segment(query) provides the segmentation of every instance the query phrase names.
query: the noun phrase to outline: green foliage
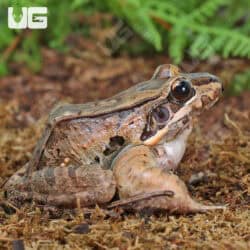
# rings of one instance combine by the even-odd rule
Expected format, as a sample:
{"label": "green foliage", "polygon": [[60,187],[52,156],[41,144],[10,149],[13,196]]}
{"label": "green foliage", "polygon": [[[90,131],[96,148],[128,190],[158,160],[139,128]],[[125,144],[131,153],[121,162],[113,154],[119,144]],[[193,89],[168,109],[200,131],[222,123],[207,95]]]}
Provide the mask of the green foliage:
{"label": "green foliage", "polygon": [[244,90],[250,90],[250,71],[249,69],[245,71],[237,74],[234,77],[231,84],[230,85],[229,92],[232,94],[239,94]]}
{"label": "green foliage", "polygon": [[[125,20],[146,40],[154,46],[157,51],[163,48],[168,48],[169,54],[176,64],[181,62],[185,54],[195,58],[203,59],[207,59],[215,54],[219,54],[226,58],[230,56],[250,57],[250,40],[249,36],[250,32],[250,4],[249,0],[205,0],[207,1],[195,0],[180,1],[174,0],[169,1],[155,0],[126,0],[124,1],[110,0],[107,3],[111,11]],[[171,26],[168,30],[160,30],[157,19],[159,23],[165,22]],[[167,38],[166,44],[162,45],[162,38],[166,36]]]}
{"label": "green foliage", "polygon": [[[250,0],[187,0],[183,1],[177,0],[94,0],[75,0],[71,1],[61,0],[18,0],[20,1],[1,0],[0,5],[0,51],[2,55],[18,36],[22,37],[21,41],[18,47],[18,51],[7,56],[3,56],[0,61],[0,74],[6,73],[7,66],[7,61],[14,60],[25,62],[35,71],[39,70],[41,62],[40,53],[41,44],[62,51],[67,51],[66,38],[70,32],[77,32],[82,31],[81,34],[86,34],[88,29],[87,25],[77,25],[77,19],[72,19],[75,13],[80,13],[84,15],[90,15],[96,12],[107,12],[125,21],[128,26],[145,41],[140,47],[144,49],[143,52],[150,51],[152,47],[157,51],[168,51],[168,53],[175,63],[179,63],[183,60],[184,56],[201,59],[206,59],[216,54],[220,55],[226,58],[231,56],[250,57]],[[17,30],[10,30],[7,26],[7,7],[12,6],[15,8],[15,19],[20,18],[20,7],[39,6],[47,6],[49,10],[48,19],[48,29],[44,30],[31,30],[27,31]],[[125,49],[129,46],[125,44]],[[138,43],[134,45],[138,47]]]}

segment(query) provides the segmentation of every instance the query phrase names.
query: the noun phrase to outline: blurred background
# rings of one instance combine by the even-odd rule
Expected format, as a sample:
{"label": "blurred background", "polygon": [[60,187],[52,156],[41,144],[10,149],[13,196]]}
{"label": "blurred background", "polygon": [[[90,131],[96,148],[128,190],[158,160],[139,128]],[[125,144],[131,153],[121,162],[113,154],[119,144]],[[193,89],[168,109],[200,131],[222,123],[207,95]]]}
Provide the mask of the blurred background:
{"label": "blurred background", "polygon": [[[250,88],[250,74],[249,63],[246,59],[250,57],[250,0],[188,0],[184,1],[174,0],[165,1],[159,0],[74,0],[70,1],[50,0],[20,0],[16,1],[6,0],[1,0],[0,7],[0,50],[1,54],[0,63],[0,76],[13,75],[25,77],[37,75],[62,82],[77,77],[86,79],[79,79],[84,85],[95,78],[98,79],[112,76],[108,65],[113,64],[110,68],[118,76],[129,73],[134,83],[147,77],[148,69],[152,70],[157,65],[161,63],[170,63],[179,64],[186,71],[197,71],[205,63],[209,70],[222,76],[226,83],[231,83],[227,91],[233,94],[238,94],[242,91]],[[48,27],[43,30],[37,30],[25,29],[21,30],[8,28],[7,7],[14,7],[14,20],[19,21],[22,7],[30,7],[43,6],[48,8]],[[88,97],[95,98],[95,94],[93,93]],[[97,68],[97,72],[92,71]]]}
{"label": "blurred background", "polygon": [[[250,89],[250,71],[249,67],[250,47],[250,0],[188,0],[184,1],[174,0],[165,1],[159,0],[75,0],[71,1],[53,0],[21,0],[17,1],[1,0],[0,5],[0,98],[4,100],[14,100],[19,103],[19,107],[23,112],[31,111],[31,117],[37,118],[47,113],[50,108],[58,101],[68,97],[67,101],[84,102],[109,96],[138,82],[150,78],[154,70],[159,64],[168,63],[178,64],[185,72],[207,71],[220,76],[224,81],[227,95],[238,95],[243,92]],[[48,27],[44,29],[12,29],[8,28],[7,7],[13,7],[14,21],[19,22],[22,16],[21,7],[48,7],[47,17]]]}

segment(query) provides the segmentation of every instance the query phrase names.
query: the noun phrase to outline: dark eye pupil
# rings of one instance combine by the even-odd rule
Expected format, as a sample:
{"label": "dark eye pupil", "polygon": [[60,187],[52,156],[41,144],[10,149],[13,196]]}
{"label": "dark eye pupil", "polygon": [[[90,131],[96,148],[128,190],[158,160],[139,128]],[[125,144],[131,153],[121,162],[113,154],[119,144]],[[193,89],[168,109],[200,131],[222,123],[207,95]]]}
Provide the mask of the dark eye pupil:
{"label": "dark eye pupil", "polygon": [[169,118],[169,113],[168,109],[167,109],[163,107],[158,107],[153,111],[153,115],[156,121],[161,122],[167,121]]}
{"label": "dark eye pupil", "polygon": [[173,96],[178,100],[184,100],[189,97],[191,90],[191,86],[189,82],[185,80],[180,81],[177,85],[176,84],[172,91]]}

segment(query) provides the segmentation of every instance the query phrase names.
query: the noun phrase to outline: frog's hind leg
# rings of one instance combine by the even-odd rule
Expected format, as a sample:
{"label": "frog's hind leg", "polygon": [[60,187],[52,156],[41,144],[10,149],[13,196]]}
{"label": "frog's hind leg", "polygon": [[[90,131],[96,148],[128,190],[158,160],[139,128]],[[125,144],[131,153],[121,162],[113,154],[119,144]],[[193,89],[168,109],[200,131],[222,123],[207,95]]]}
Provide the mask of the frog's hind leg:
{"label": "frog's hind leg", "polygon": [[156,197],[152,194],[152,198],[146,197],[148,198],[137,202],[133,202],[132,208],[139,210],[146,208],[163,210],[167,210],[171,212],[183,213],[196,212],[200,212],[212,209],[220,209],[225,207],[219,206],[207,206],[200,204],[192,199],[189,194],[184,182],[180,180],[178,176],[175,175],[166,169],[158,167],[157,155],[148,147],[142,145],[138,146],[125,148],[116,158],[113,163],[113,167],[114,175],[116,180],[120,198],[125,200],[134,197],[140,197],[141,195],[164,191],[169,191],[173,193],[172,197],[168,195],[164,195]]}
{"label": "frog's hind leg", "polygon": [[25,194],[27,198],[31,199],[37,203],[41,204],[67,208],[74,208],[78,206],[85,207],[97,204],[101,204],[109,202],[113,197],[116,190],[116,186],[112,171],[110,170],[105,170],[98,166],[93,165],[87,166],[81,166],[77,167],[72,165],[65,167],[45,167],[32,173],[31,176],[26,177],[24,181],[16,185],[9,191],[13,193],[13,189],[19,189],[19,192]]}

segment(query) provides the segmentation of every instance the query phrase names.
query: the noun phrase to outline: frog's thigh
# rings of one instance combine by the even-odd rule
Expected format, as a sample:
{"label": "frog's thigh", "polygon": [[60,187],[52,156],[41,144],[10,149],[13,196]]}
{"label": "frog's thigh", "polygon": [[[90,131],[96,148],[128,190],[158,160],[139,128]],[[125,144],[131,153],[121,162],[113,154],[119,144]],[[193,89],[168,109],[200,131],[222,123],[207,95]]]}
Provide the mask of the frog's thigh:
{"label": "frog's thigh", "polygon": [[141,210],[146,207],[157,209],[161,209],[180,212],[180,213],[189,212],[204,211],[211,209],[221,208],[221,206],[218,207],[214,206],[204,206],[198,203],[191,198],[183,181],[177,176],[163,168],[158,167],[157,158],[153,152],[149,147],[142,145],[125,148],[115,159],[112,166],[120,198],[124,199],[135,196],[139,196],[142,194],[148,194],[153,193],[156,191],[172,191],[175,195],[172,197],[163,196],[157,197],[153,197],[146,200],[140,201],[133,205],[133,208]]}
{"label": "frog's thigh", "polygon": [[57,167],[47,167],[33,173],[30,179],[29,183],[32,193],[33,199],[36,201],[52,205],[66,207],[76,207],[79,203],[82,207],[109,202],[115,194],[116,186],[113,174],[111,170],[105,170],[100,167],[95,165],[83,166],[75,167],[77,166]]}

